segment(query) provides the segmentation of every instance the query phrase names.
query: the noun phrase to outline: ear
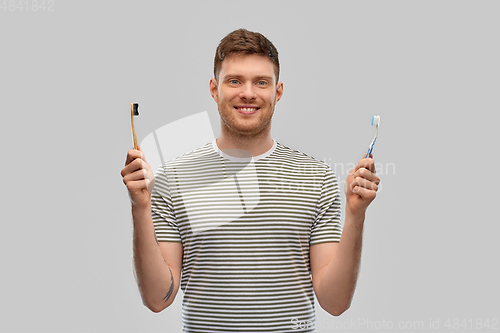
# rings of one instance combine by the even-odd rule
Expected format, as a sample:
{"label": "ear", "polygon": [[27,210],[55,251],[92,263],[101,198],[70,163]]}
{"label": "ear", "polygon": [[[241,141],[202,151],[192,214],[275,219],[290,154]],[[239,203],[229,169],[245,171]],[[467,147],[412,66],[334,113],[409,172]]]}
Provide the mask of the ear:
{"label": "ear", "polygon": [[280,100],[283,94],[283,82],[279,82],[277,85],[276,89],[276,93],[275,102],[276,103]]}
{"label": "ear", "polygon": [[218,85],[216,79],[212,78],[211,77],[209,84],[210,92],[212,97],[217,104],[218,102]]}

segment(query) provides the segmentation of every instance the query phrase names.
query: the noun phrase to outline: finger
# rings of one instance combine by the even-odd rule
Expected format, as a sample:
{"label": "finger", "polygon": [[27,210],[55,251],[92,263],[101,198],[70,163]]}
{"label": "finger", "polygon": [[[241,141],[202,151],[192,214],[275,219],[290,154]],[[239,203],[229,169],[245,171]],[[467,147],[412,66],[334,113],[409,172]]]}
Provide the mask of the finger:
{"label": "finger", "polygon": [[154,179],[154,175],[153,171],[151,167],[148,163],[143,160],[139,159],[135,159],[137,160],[133,162],[139,164],[140,162],[140,167],[136,168],[138,169],[133,172],[138,172],[138,173],[142,172],[143,178],[148,180],[151,181]]}
{"label": "finger", "polygon": [[363,167],[364,168],[359,168],[353,175],[354,178],[359,177],[366,179],[378,185],[380,183],[380,179],[374,173],[367,169]]}
{"label": "finger", "polygon": [[123,179],[124,184],[128,187],[130,186],[134,186],[134,188],[139,189],[147,188],[148,190],[149,191],[153,189],[154,183],[154,177],[152,173],[153,172],[147,172],[143,169],[134,172],[126,175]]}
{"label": "finger", "polygon": [[376,191],[372,190],[357,186],[356,185],[353,189],[353,193],[354,193],[360,196],[363,200],[368,201],[370,202],[376,198]]}
{"label": "finger", "polygon": [[138,144],[138,149],[142,154],[142,159],[147,162],[146,156],[144,152],[144,150],[143,152],[141,148]]}
{"label": "finger", "polygon": [[132,181],[144,180],[144,179],[148,178],[146,173],[141,169],[142,170],[137,170],[124,176],[123,178],[123,182],[126,183]]}
{"label": "finger", "polygon": [[352,176],[356,173],[359,168],[359,166],[357,165],[352,169],[351,169],[348,176]]}
{"label": "finger", "polygon": [[121,172],[122,177],[127,176],[125,175],[130,174],[138,170],[144,170],[147,172],[153,171],[152,170],[149,164],[140,158],[136,158],[125,166],[125,167]]}
{"label": "finger", "polygon": [[144,190],[144,189],[151,193],[152,193],[155,184],[154,177],[148,177],[145,172],[141,174],[140,170],[130,174],[123,178],[123,182],[127,187],[130,192],[136,192]]}
{"label": "finger", "polygon": [[144,154],[143,152],[138,150],[133,149],[128,151],[126,160],[125,165],[127,165],[137,158],[144,159]]}
{"label": "finger", "polygon": [[364,158],[359,161],[357,166],[356,171],[361,168],[365,168],[374,173],[376,173],[375,164],[372,158]]}
{"label": "finger", "polygon": [[360,177],[356,177],[352,183],[351,188],[354,188],[356,186],[367,189],[375,191],[375,192],[378,191],[378,185],[375,183]]}
{"label": "finger", "polygon": [[126,185],[129,192],[136,192],[144,190],[142,189],[147,189],[148,183],[148,181],[144,179],[140,180],[132,181],[127,181],[125,185]]}
{"label": "finger", "polygon": [[122,170],[121,172],[122,176],[123,177],[136,171],[141,169],[142,167],[142,163],[140,158],[137,158],[127,164]]}

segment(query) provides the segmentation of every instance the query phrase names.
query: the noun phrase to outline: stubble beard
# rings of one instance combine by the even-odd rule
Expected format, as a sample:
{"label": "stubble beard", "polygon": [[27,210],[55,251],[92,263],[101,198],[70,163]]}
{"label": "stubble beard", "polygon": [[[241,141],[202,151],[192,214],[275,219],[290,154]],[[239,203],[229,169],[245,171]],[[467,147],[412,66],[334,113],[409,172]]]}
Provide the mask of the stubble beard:
{"label": "stubble beard", "polygon": [[[267,131],[270,131],[271,122],[274,111],[275,104],[270,104],[266,107],[270,110],[265,114],[264,118],[259,118],[259,123],[249,128],[243,128],[243,126],[239,126],[235,116],[231,111],[235,109],[228,105],[221,106],[219,105],[218,109],[221,119],[221,126],[225,127],[225,132],[230,135],[236,139],[248,139],[260,136],[265,135]],[[227,116],[224,116],[223,108],[230,110]],[[261,112],[262,108],[261,109],[256,112]]]}

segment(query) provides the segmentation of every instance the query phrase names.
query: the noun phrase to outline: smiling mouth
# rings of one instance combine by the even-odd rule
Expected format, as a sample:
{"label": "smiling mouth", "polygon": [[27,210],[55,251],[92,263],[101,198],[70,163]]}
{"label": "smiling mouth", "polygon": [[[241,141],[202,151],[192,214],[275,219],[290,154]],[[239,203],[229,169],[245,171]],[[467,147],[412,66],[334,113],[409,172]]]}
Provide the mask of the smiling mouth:
{"label": "smiling mouth", "polygon": [[241,113],[253,113],[260,109],[259,107],[241,107],[235,106],[234,108],[240,112]]}

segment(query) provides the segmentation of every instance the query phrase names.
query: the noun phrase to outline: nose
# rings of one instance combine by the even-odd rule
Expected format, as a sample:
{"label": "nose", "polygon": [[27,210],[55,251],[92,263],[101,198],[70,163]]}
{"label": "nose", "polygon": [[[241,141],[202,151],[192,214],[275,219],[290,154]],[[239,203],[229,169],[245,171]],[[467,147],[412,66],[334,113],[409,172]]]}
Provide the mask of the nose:
{"label": "nose", "polygon": [[247,82],[241,86],[241,90],[239,94],[239,96],[241,99],[245,99],[250,100],[256,99],[257,96],[254,90],[254,88],[255,88],[251,82]]}

